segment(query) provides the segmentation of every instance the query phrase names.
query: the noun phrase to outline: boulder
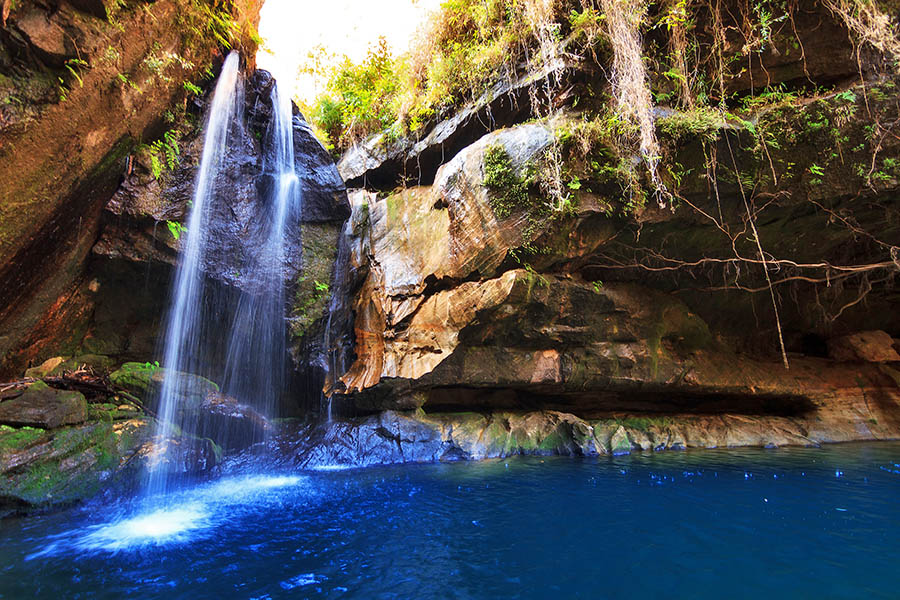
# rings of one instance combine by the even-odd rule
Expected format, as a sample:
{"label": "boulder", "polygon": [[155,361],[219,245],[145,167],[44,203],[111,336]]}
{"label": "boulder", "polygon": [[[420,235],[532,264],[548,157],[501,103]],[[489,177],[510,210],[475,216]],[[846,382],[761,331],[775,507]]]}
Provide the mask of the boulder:
{"label": "boulder", "polygon": [[122,474],[122,469],[128,466],[146,442],[148,432],[147,421],[142,418],[115,423],[94,422],[48,431],[25,427],[16,429],[0,425],[0,508],[15,511],[61,505],[83,500],[95,494],[102,488],[110,485],[114,476]]}
{"label": "boulder", "polygon": [[873,362],[878,363],[900,361],[900,357],[894,347],[894,339],[884,331],[877,330],[860,332],[834,338],[828,341],[828,355],[835,360],[851,362]]}
{"label": "boulder", "polygon": [[43,362],[41,365],[27,369],[24,375],[29,378],[43,378],[55,374],[67,360],[63,357],[52,357]]}
{"label": "boulder", "polygon": [[217,392],[210,391],[206,393],[202,401],[193,407],[185,406],[183,413],[198,422],[197,437],[213,440],[226,451],[242,449],[264,440],[271,427],[266,418],[249,405],[243,404],[231,397]]}
{"label": "boulder", "polygon": [[55,66],[60,66],[69,58],[78,56],[75,45],[82,40],[73,37],[73,33],[79,37],[81,32],[76,28],[72,27],[70,21],[73,17],[71,8],[63,4],[59,10],[51,13],[36,7],[30,9],[16,16],[15,24],[42,59]]}
{"label": "boulder", "polygon": [[87,402],[80,392],[53,389],[42,382],[36,382],[28,387],[21,396],[0,403],[0,424],[18,426],[39,427],[45,429],[53,429],[66,425],[78,424],[87,420]]}

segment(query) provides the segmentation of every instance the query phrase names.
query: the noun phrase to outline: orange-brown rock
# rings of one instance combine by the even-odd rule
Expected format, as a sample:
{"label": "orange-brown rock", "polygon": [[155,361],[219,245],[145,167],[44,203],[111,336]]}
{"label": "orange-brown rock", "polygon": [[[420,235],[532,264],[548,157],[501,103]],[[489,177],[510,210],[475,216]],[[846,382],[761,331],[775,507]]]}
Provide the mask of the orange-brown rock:
{"label": "orange-brown rock", "polygon": [[[0,232],[0,374],[10,375],[20,370],[31,356],[12,354],[23,347],[54,341],[60,322],[83,312],[77,299],[84,262],[97,235],[101,211],[127,170],[126,157],[140,141],[152,140],[163,132],[163,114],[187,96],[182,82],[194,80],[222,54],[217,41],[208,32],[202,7],[187,0],[161,0],[151,3],[139,2],[115,3],[109,19],[82,12],[65,2],[55,10],[33,2],[16,3],[4,27],[16,34],[2,40],[21,39],[26,46],[12,49],[23,56],[11,76],[0,78],[0,90],[11,99],[0,108]],[[236,0],[231,6],[238,23],[256,24],[260,3],[256,0]],[[247,37],[246,53],[251,57],[255,44]]]}

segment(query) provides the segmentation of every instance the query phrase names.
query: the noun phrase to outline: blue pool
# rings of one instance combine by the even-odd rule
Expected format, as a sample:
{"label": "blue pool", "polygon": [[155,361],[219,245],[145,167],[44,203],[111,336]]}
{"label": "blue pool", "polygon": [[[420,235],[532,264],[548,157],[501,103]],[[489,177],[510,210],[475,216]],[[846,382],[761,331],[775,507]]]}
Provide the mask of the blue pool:
{"label": "blue pool", "polygon": [[123,501],[118,505],[96,502],[57,514],[0,522],[0,598],[670,598],[900,598],[900,443],[840,445],[814,449],[688,451],[594,459],[522,458],[482,462],[238,475],[199,485],[163,502]]}

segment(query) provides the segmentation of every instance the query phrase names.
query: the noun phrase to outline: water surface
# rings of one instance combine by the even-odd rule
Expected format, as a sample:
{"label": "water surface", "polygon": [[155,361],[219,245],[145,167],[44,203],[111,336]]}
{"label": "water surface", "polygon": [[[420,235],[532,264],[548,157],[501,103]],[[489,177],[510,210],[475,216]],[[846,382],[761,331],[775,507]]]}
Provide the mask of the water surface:
{"label": "water surface", "polygon": [[279,473],[230,477],[207,483],[146,507],[132,500],[111,506],[96,502],[55,515],[0,522],[0,598],[601,598],[626,597],[713,598],[897,598],[900,588],[900,443],[840,445],[814,449],[688,451],[594,459],[522,458],[482,462]]}

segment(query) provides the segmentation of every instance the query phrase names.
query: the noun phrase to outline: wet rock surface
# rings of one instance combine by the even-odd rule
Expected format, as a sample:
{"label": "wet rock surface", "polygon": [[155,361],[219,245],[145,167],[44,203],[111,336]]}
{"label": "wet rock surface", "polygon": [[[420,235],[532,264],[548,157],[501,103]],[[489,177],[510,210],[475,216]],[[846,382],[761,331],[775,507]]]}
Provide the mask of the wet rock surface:
{"label": "wet rock surface", "polygon": [[5,425],[32,427],[39,427],[45,429],[54,429],[61,426],[81,423],[87,420],[87,404],[83,395],[75,391],[64,391],[51,388],[42,382],[36,382],[25,390],[21,396],[0,402],[0,424]]}
{"label": "wet rock surface", "polygon": [[552,410],[439,413],[385,411],[375,415],[314,426],[286,427],[276,439],[276,446],[284,462],[307,468],[342,466],[359,467],[385,464],[475,460],[521,455],[593,456],[695,448],[813,446],[825,443],[866,440],[897,439],[900,435],[900,423],[896,418],[896,406],[867,406],[864,396],[835,396],[807,414],[794,416],[748,415],[735,413],[699,414],[622,413],[591,417],[580,417],[570,413]]}

